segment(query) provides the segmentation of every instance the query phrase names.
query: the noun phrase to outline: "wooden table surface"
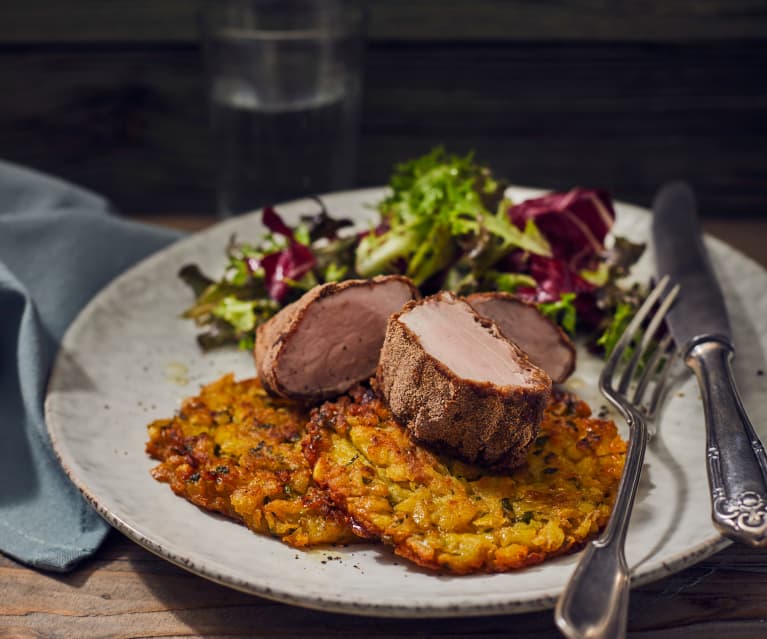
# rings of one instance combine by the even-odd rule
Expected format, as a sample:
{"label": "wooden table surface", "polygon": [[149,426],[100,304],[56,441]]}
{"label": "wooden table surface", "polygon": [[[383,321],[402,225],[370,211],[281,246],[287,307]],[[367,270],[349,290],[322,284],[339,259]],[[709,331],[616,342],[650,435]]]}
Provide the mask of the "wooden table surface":
{"label": "wooden table surface", "polygon": [[[301,609],[240,593],[194,576],[139,547],[116,531],[112,531],[102,549],[72,572],[64,575],[36,572],[0,555],[0,638],[193,637],[422,637],[532,637],[544,639],[559,637],[550,611],[505,616],[424,620],[374,619]],[[633,638],[681,638],[756,639],[767,636],[767,552],[733,545],[688,569],[632,591],[628,635]],[[706,229],[767,266],[767,221],[707,221]],[[210,218],[178,217],[139,218],[149,222],[196,230],[212,223]]]}

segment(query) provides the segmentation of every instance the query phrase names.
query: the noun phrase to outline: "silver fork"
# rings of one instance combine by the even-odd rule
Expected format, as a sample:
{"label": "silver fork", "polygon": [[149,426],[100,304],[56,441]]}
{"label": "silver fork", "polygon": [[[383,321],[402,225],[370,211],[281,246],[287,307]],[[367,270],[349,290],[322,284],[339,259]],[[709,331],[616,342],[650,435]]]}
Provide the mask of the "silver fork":
{"label": "silver fork", "polygon": [[[651,292],[626,329],[606,363],[599,381],[600,392],[617,408],[629,426],[629,440],[624,468],[610,520],[601,535],[589,544],[557,603],[554,617],[559,628],[569,639],[615,639],[625,637],[627,623],[630,577],[624,551],[626,534],[639,481],[648,435],[648,421],[652,421],[661,398],[667,375],[676,354],[670,335],[666,335],[656,345],[655,338],[668,310],[678,294],[678,285],[667,291],[669,279],[665,276]],[[629,357],[627,350],[632,344],[635,348]]]}

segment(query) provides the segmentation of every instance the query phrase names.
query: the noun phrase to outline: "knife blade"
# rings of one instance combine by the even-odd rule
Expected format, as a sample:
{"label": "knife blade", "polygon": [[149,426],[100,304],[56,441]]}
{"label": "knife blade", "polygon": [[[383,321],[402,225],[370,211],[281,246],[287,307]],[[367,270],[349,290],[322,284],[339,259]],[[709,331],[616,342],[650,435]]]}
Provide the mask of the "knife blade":
{"label": "knife blade", "polygon": [[654,202],[653,235],[658,277],[668,274],[673,282],[680,283],[684,291],[667,315],[667,323],[677,344],[684,353],[699,336],[715,336],[732,346],[730,327],[723,295],[717,281],[704,245],[693,191],[687,184],[676,182],[668,185],[659,192]]}
{"label": "knife blade", "polygon": [[677,301],[668,313],[667,324],[687,366],[695,373],[701,390],[706,426],[706,458],[712,506],[712,518],[717,529],[731,539],[754,546],[767,546],[767,458],[763,447],[747,416],[736,387],[731,364],[735,351],[724,298],[703,242],[694,194],[690,186],[681,181],[666,184],[657,194],[653,203],[652,238],[656,254],[657,276],[669,275],[672,282],[680,284],[681,290]]}

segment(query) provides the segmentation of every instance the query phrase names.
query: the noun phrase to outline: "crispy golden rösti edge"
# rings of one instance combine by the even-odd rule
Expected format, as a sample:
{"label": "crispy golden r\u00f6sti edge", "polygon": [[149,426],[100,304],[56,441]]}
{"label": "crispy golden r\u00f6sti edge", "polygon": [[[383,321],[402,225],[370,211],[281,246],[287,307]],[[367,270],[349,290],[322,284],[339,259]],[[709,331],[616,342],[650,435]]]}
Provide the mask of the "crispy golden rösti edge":
{"label": "crispy golden r\u00f6sti edge", "polygon": [[612,421],[591,418],[588,406],[570,395],[556,394],[546,409],[537,439],[528,454],[526,464],[507,475],[492,474],[480,468],[437,456],[413,443],[404,429],[371,390],[357,387],[346,396],[315,409],[306,441],[307,458],[313,465],[313,477],[320,486],[327,488],[336,504],[348,512],[354,523],[370,535],[394,547],[396,553],[422,566],[458,574],[507,571],[531,565],[578,548],[605,525],[613,503],[624,460],[626,446]]}
{"label": "crispy golden r\u00f6sti edge", "polygon": [[253,531],[270,534],[295,547],[347,542],[357,539],[352,532],[347,518],[312,481],[310,468],[302,452],[301,442],[309,414],[294,402],[269,396],[256,378],[236,382],[230,374],[202,388],[198,396],[186,399],[176,417],[154,421],[148,428],[147,453],[162,462],[152,470],[153,478],[170,484],[174,492],[203,508],[215,511],[240,521]]}

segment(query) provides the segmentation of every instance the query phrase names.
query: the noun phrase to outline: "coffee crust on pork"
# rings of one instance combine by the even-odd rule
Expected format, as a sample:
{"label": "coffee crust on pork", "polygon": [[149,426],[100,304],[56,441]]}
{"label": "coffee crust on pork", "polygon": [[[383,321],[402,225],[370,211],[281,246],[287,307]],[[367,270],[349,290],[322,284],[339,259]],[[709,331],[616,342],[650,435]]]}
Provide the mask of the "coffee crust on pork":
{"label": "coffee crust on pork", "polygon": [[[332,282],[313,288],[298,300],[284,308],[268,321],[257,328],[254,354],[258,376],[265,388],[274,395],[306,402],[313,402],[338,395],[356,383],[367,379],[374,374],[385,332],[386,320],[390,314],[400,309],[405,302],[418,297],[417,290],[408,278],[396,274],[372,278]],[[371,326],[358,327],[351,316],[330,312],[322,320],[322,326],[307,327],[307,318],[326,300],[348,294],[352,289],[370,294],[369,305],[383,304],[382,310]],[[342,349],[343,358],[338,358],[339,363],[334,366],[334,361],[324,362],[320,378],[315,380],[310,373],[311,357],[302,358],[303,353],[291,352],[291,343],[301,332],[310,330],[317,332],[309,341],[321,344],[333,330],[340,334],[338,339],[327,344],[325,350]],[[393,286],[400,288],[391,301],[383,302],[380,297],[384,288]],[[285,364],[288,357],[292,358],[293,364]],[[322,355],[321,349],[315,354]]]}
{"label": "coffee crust on pork", "polygon": [[478,313],[494,321],[505,336],[523,349],[534,364],[548,373],[554,383],[564,382],[574,371],[576,364],[576,349],[569,337],[560,326],[542,313],[535,304],[520,299],[508,293],[500,292],[485,292],[469,295],[465,299]]}
{"label": "coffee crust on pork", "polygon": [[[526,354],[515,344],[504,337],[494,322],[479,315],[467,304],[449,293],[441,293],[424,300],[411,302],[390,318],[376,374],[376,384],[394,416],[405,425],[415,440],[470,462],[500,470],[510,469],[522,463],[530,446],[535,439],[552,386],[549,376],[530,362]],[[401,319],[420,304],[436,303],[461,304],[463,312],[470,314],[477,330],[487,331],[493,338],[499,340],[499,348],[508,347],[528,383],[501,385],[487,381],[462,378],[422,346],[421,338]]]}

